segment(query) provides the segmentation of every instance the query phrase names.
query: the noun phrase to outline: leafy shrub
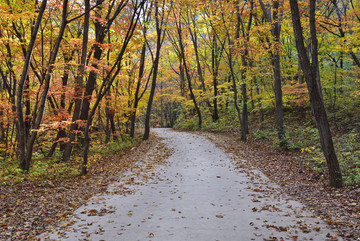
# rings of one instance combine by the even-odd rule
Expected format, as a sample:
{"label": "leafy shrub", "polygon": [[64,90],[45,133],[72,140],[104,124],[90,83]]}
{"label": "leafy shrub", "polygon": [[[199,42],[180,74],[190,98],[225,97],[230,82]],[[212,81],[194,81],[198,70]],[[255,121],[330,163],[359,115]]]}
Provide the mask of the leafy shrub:
{"label": "leafy shrub", "polygon": [[175,126],[174,124],[174,129],[185,130],[191,130],[189,131],[197,130],[199,129],[198,124],[198,118],[199,117],[195,116],[191,118],[186,119],[183,114],[176,120]]}
{"label": "leafy shrub", "polygon": [[268,134],[264,131],[257,129],[253,131],[252,134],[256,139],[264,139],[264,140],[268,138]]}

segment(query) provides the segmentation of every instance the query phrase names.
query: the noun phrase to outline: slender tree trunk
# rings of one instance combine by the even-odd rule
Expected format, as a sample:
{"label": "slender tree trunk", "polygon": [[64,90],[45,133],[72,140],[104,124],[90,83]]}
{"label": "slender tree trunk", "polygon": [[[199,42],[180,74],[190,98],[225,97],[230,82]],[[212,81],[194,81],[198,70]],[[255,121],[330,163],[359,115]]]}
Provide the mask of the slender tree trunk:
{"label": "slender tree trunk", "polygon": [[[67,14],[68,0],[64,0],[63,2],[62,17],[62,21],[60,29],[53,48],[50,55],[49,66],[46,72],[44,83],[44,88],[40,99],[40,103],[34,118],[32,129],[36,130],[39,129],[42,122],[43,115],[45,111],[46,103],[48,98],[48,94],[50,87],[52,75],[57,56],[63,36],[65,32],[66,27],[68,23],[67,20]],[[26,161],[30,167],[31,160],[32,156],[32,152],[35,141],[37,137],[37,131],[33,131],[30,135],[27,142],[27,148]]]}
{"label": "slender tree trunk", "polygon": [[134,102],[134,107],[133,107],[134,109],[131,114],[130,119],[130,134],[129,134],[131,138],[134,138],[135,136],[135,129],[136,119],[136,115],[138,103],[137,102],[135,106],[135,100]]}
{"label": "slender tree trunk", "polygon": [[257,76],[252,76],[250,86],[251,86],[250,91],[250,99],[252,111],[255,107],[253,93],[253,88],[252,88],[254,81],[254,80],[256,77]]}
{"label": "slender tree trunk", "polygon": [[350,51],[350,54],[355,64],[360,68],[360,61],[357,57],[354,52]]}
{"label": "slender tree trunk", "polygon": [[239,6],[236,7],[237,11],[237,32],[240,33],[240,29],[242,29],[242,35],[244,39],[244,51],[242,55],[241,56],[242,67],[241,74],[242,83],[243,107],[243,111],[242,115],[243,115],[242,121],[241,132],[241,140],[246,141],[246,136],[249,132],[248,121],[247,104],[246,87],[246,75],[247,69],[249,65],[248,59],[249,53],[248,45],[250,40],[250,36],[249,33],[251,28],[253,16],[254,2],[253,0],[250,0],[251,9],[248,24],[246,28],[241,16]]}
{"label": "slender tree trunk", "polygon": [[185,97],[186,93],[185,86],[186,85],[185,80],[185,73],[184,68],[181,57],[180,56],[179,63],[180,61],[179,68],[179,72],[180,82],[181,96]]}
{"label": "slender tree trunk", "polygon": [[315,16],[316,0],[310,0],[310,12],[309,16],[312,47],[311,53],[312,61],[308,58],[304,44],[303,32],[300,20],[299,8],[297,0],[290,0],[291,13],[295,38],[299,57],[303,70],[309,93],[310,101],[312,110],[319,132],[322,150],[326,159],[329,172],[329,185],[335,187],[341,188],[343,185],[341,172],[334,147],[327,116],[321,93],[317,82],[318,60],[318,52]]}
{"label": "slender tree trunk", "polygon": [[274,48],[275,46],[273,57],[273,61],[274,83],[275,92],[276,110],[276,122],[278,135],[279,145],[281,147],[286,147],[286,140],[284,126],[284,120],[283,103],[281,77],[280,54],[280,40],[281,28],[279,22],[280,21],[279,16],[279,0],[275,0],[273,3],[273,12],[272,33],[274,40]]}
{"label": "slender tree trunk", "polygon": [[[70,57],[67,56],[65,60],[66,64],[63,77],[62,78],[62,91],[60,103],[61,111],[65,111],[66,107],[66,89],[68,85],[69,74],[70,70],[70,66],[69,62],[72,58],[73,56],[73,52]],[[59,131],[58,136],[59,140],[60,138],[64,138],[67,136],[66,133],[65,128],[61,128]],[[60,151],[64,151],[65,149],[66,144],[64,141],[60,141],[59,146],[60,144]],[[50,157],[50,152],[49,155]]]}
{"label": "slender tree trunk", "polygon": [[[108,118],[106,118],[105,133],[106,135],[105,140],[105,144],[109,143],[111,135],[110,125],[110,121],[108,117],[109,116],[105,116]],[[106,110],[106,114],[108,110],[106,108],[105,112]]]}
{"label": "slender tree trunk", "polygon": [[[190,27],[189,28],[190,32],[190,36],[194,47],[194,50],[196,59],[197,71],[199,79],[201,83],[201,87],[205,95],[206,89],[203,73],[200,62],[199,52],[198,48],[198,44],[196,31],[192,31]],[[195,20],[191,19],[193,20],[193,24],[195,27]]]}
{"label": "slender tree trunk", "polygon": [[113,136],[113,140],[116,140],[116,136],[114,135],[116,132],[115,121],[114,123],[115,112],[114,110],[108,107],[105,108],[106,116],[106,122],[107,136],[105,142],[106,143],[108,143],[110,140],[111,135]]}
{"label": "slender tree trunk", "polygon": [[[188,81],[188,85],[190,93],[190,95],[193,101],[195,109],[198,115],[198,125],[200,129],[202,125],[202,120],[201,111],[197,103],[195,95],[193,91],[191,80],[191,78],[185,59],[183,45],[182,48],[182,56],[183,54],[182,58],[185,71],[187,80]],[[182,45],[182,44],[183,43],[179,44]]]}
{"label": "slender tree trunk", "polygon": [[28,156],[28,152],[33,152],[27,149],[27,141],[28,137],[25,132],[26,129],[23,112],[23,100],[24,88],[25,82],[27,78],[31,60],[33,48],[34,48],[36,38],[46,6],[48,0],[43,0],[40,7],[38,11],[38,15],[32,32],[30,41],[26,52],[26,56],[21,76],[20,80],[18,84],[17,93],[16,109],[17,119],[16,130],[17,128],[18,146],[18,155],[20,167],[23,170],[30,170],[30,163],[26,157]]}
{"label": "slender tree trunk", "polygon": [[247,141],[247,137],[248,131],[247,127],[248,125],[247,101],[246,84],[242,84],[242,92],[243,102],[242,117],[241,134],[241,140],[243,141]]}
{"label": "slender tree trunk", "polygon": [[185,45],[183,41],[182,26],[181,20],[179,18],[176,24],[176,25],[178,37],[178,42],[179,46],[178,47],[179,55],[179,59],[180,63],[182,62],[184,70],[185,70],[186,78],[187,80],[190,93],[190,96],[194,104],[195,109],[198,115],[198,125],[201,129],[202,121],[201,111],[197,103],[195,95],[193,91],[191,80],[191,76],[189,70],[186,60],[185,51]]}
{"label": "slender tree trunk", "polygon": [[275,95],[276,107],[276,122],[278,135],[279,145],[281,147],[285,147],[286,145],[286,140],[284,126],[284,119],[283,104],[282,91],[281,82],[280,61],[280,55],[278,52],[273,56],[273,60],[274,82]]}
{"label": "slender tree trunk", "polygon": [[249,128],[247,108],[247,101],[246,84],[246,80],[247,68],[249,64],[247,60],[248,52],[247,48],[246,50],[245,48],[245,52],[242,56],[242,64],[244,69],[241,72],[242,86],[241,84],[242,94],[243,107],[242,110],[242,124],[241,128],[242,132],[241,136],[241,140],[246,141],[246,134],[250,133],[249,132]]}
{"label": "slender tree trunk", "polygon": [[[198,43],[197,34],[195,30],[193,31],[190,26],[189,28],[191,41],[192,41],[194,49],[196,59],[197,71],[198,76],[201,84],[200,86],[203,92],[203,95],[207,94],[206,93],[206,88],[203,71],[201,67],[199,52],[198,47]],[[212,107],[210,102],[207,98],[205,101],[209,109],[213,108]],[[196,26],[194,17],[191,17],[191,20],[194,27]]]}
{"label": "slender tree trunk", "polygon": [[237,112],[238,119],[240,123],[240,126],[242,126],[241,110],[240,109],[238,103],[238,93],[237,88],[235,75],[233,69],[232,64],[230,64],[231,68],[230,66],[231,71],[232,81],[233,90],[234,94],[233,95],[234,105]]}
{"label": "slender tree trunk", "polygon": [[[24,96],[25,114],[25,132],[26,136],[29,136],[30,134],[32,120],[31,111],[31,105],[29,92],[30,88],[30,80],[28,75],[26,82],[25,81]],[[35,116],[32,117],[35,118]]]}
{"label": "slender tree trunk", "polygon": [[[228,60],[231,77],[231,81],[233,89],[233,99],[235,108],[237,112],[237,116],[240,124],[241,127],[242,125],[241,111],[238,104],[238,93],[236,79],[234,67],[233,53],[234,51],[233,47],[230,47],[234,44],[232,40],[231,39],[230,34],[227,28],[226,29],[226,33],[228,41],[229,51],[228,56]],[[240,36],[240,24],[238,21],[236,34],[235,38],[238,40]],[[225,20],[223,20],[225,27]]]}
{"label": "slender tree trunk", "polygon": [[[95,89],[97,74],[95,71],[90,71],[84,92],[84,97],[82,101],[81,110],[79,119],[83,121],[87,120],[87,119],[89,112],[92,94]],[[103,51],[101,47],[96,45],[94,48],[95,49],[94,53],[94,57],[95,61],[101,60],[101,56]],[[91,65],[94,69],[98,67],[97,63],[95,63]],[[103,39],[101,42],[97,41],[96,42],[100,44],[103,43]]]}
{"label": "slender tree trunk", "polygon": [[218,49],[217,42],[215,34],[213,34],[212,45],[212,64],[213,90],[214,96],[213,105],[213,109],[212,116],[213,122],[215,122],[219,119],[218,110],[217,98],[218,94],[218,79],[217,81],[218,75],[218,52],[217,54]]}
{"label": "slender tree trunk", "polygon": [[155,93],[157,77],[159,64],[161,48],[162,46],[162,36],[163,31],[160,25],[158,17],[159,17],[159,12],[157,1],[155,1],[155,12],[156,30],[157,34],[156,51],[155,57],[153,65],[153,75],[151,87],[150,94],[146,111],[145,118],[145,129],[143,137],[143,140],[147,140],[149,139],[150,131],[150,124],[151,112],[153,100]]}
{"label": "slender tree trunk", "polygon": [[138,104],[140,100],[139,94],[145,67],[145,63],[146,47],[146,43],[144,43],[142,49],[141,53],[139,71],[138,80],[135,93],[134,96],[134,100],[133,109],[131,113],[130,120],[130,137],[134,139],[135,133],[136,113],[137,112]]}
{"label": "slender tree trunk", "polygon": [[261,0],[260,0],[260,4],[267,22],[271,23],[272,25],[271,33],[273,38],[273,48],[271,52],[271,56],[273,68],[274,78],[274,89],[276,108],[275,114],[276,118],[276,124],[278,136],[279,144],[280,147],[286,147],[286,140],[284,126],[284,117],[283,106],[282,89],[281,76],[280,39],[281,29],[280,20],[281,22],[280,0],[272,0],[272,18],[270,14],[270,10],[264,4]]}
{"label": "slender tree trunk", "polygon": [[301,65],[299,60],[298,62],[298,73],[299,71],[298,76],[298,82],[299,84],[303,84],[304,82],[304,77],[303,75]]}
{"label": "slender tree trunk", "polygon": [[[262,106],[262,101],[260,97],[258,97],[257,100],[259,108],[259,121],[262,123],[264,120],[264,112]],[[260,90],[259,85],[257,81],[257,79],[255,79],[255,83],[257,96],[260,96]]]}
{"label": "slender tree trunk", "polygon": [[76,130],[78,126],[76,122],[79,119],[80,115],[83,92],[85,70],[87,54],[88,44],[89,29],[90,11],[89,13],[90,7],[90,0],[85,0],[84,30],[83,33],[82,48],[81,61],[78,70],[77,76],[75,82],[75,93],[74,95],[75,99],[75,103],[71,126],[70,125],[69,139],[68,143],[66,143],[64,152],[62,157],[63,161],[68,161],[70,158],[76,136],[74,131]]}
{"label": "slender tree trunk", "polygon": [[[34,131],[26,136],[25,129],[26,128],[22,110],[23,104],[24,85],[27,78],[32,52],[43,14],[45,10],[47,0],[43,1],[39,10],[39,14],[33,29],[31,39],[26,54],[26,58],[23,70],[19,84],[18,92],[17,107],[18,126],[19,150],[20,167],[24,170],[29,170],[30,168],[33,147],[38,133]],[[34,119],[32,127],[35,131],[39,128],[42,121],[43,114],[45,110],[45,105],[48,98],[48,93],[50,86],[51,75],[53,70],[56,58],[65,29],[67,23],[66,19],[67,13],[67,7],[68,1],[64,0],[63,5],[62,22],[60,30],[53,49],[50,56],[49,65],[44,81],[44,89],[41,95],[40,104],[37,109],[37,113],[34,113]]]}

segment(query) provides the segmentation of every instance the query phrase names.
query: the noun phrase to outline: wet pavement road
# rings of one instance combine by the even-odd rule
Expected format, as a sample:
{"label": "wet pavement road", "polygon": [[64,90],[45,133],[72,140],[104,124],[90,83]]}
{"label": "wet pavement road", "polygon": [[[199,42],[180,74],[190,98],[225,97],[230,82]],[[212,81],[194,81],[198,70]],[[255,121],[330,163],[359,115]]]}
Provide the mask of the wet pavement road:
{"label": "wet pavement road", "polygon": [[38,237],[42,240],[114,240],[135,241],[139,240],[180,241],[192,240],[197,241],[285,240],[334,240],[336,234],[327,228],[323,222],[300,203],[285,195],[278,186],[270,182],[264,174],[252,168],[250,164],[244,160],[242,167],[236,167],[233,161],[235,157],[226,154],[207,139],[199,135],[165,129],[154,129],[158,136],[164,138],[163,142],[171,152],[171,155],[164,155],[164,148],[156,148],[149,153],[146,159],[138,161],[136,165],[123,177],[121,181],[110,185],[106,193],[93,197],[87,204],[76,210],[72,219],[65,222],[56,230],[52,233],[44,234]]}

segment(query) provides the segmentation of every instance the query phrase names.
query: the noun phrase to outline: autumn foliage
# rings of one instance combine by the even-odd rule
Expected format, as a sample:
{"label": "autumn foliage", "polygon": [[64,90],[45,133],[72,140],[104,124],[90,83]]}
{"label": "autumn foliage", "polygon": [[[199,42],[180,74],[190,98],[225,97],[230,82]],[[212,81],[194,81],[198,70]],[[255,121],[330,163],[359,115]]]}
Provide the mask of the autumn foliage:
{"label": "autumn foliage", "polygon": [[[248,1],[202,1],[94,0],[81,2],[69,0],[46,0],[39,2],[14,0],[0,3],[0,36],[0,128],[1,176],[6,177],[14,170],[32,171],[35,163],[52,160],[65,163],[76,160],[84,175],[92,165],[91,161],[100,147],[106,149],[109,144],[124,142],[135,137],[135,128],[162,127],[175,127],[185,129],[240,129],[241,139],[245,141],[248,134],[266,133],[277,147],[292,149],[309,148],[313,146],[320,150],[319,145],[294,138],[293,132],[300,132],[302,128],[313,128],[305,70],[299,61],[289,2],[285,1],[252,0]],[[317,33],[319,70],[318,79],[321,84],[321,95],[324,101],[332,133],[358,133],[359,59],[359,2],[322,1],[315,4],[315,26]],[[303,30],[304,44],[310,58],[314,44],[310,38],[309,1],[298,1]],[[349,173],[344,169],[347,181],[356,183],[359,179],[359,163],[354,160]],[[358,160],[360,153],[351,151],[353,157]],[[303,124],[297,128],[297,120]]]}

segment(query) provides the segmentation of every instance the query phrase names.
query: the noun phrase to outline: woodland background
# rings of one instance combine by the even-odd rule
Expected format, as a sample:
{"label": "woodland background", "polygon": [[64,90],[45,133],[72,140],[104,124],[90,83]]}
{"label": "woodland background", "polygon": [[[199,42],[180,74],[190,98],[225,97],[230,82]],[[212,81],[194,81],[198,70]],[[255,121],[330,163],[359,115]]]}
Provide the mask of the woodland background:
{"label": "woodland background", "polygon": [[360,98],[360,2],[352,0],[225,0],[82,0],[2,0],[0,6],[0,238],[28,239],[70,216],[73,210],[97,192],[101,192],[139,157],[128,158],[125,154],[131,149],[143,154],[153,147],[156,137],[148,142],[151,127],[170,127],[182,130],[195,130],[227,133],[212,138],[217,144],[249,160],[292,195],[297,196],[349,241],[359,237],[360,191]]}
{"label": "woodland background", "polygon": [[[317,170],[329,171],[329,185],[336,187],[360,184],[360,167],[359,134],[360,2],[350,0],[305,1],[255,0],[202,1],[172,0],[98,0],[94,1],[52,0],[35,1],[21,0],[8,0],[0,2],[0,175],[1,185],[12,185],[30,180],[76,177],[80,173],[84,175],[91,169],[96,169],[96,163],[110,151],[133,145],[141,139],[148,140],[150,127],[170,127],[185,130],[237,131],[242,142],[249,138],[264,139],[276,149],[302,153],[304,162]],[[144,136],[135,133],[135,128],[144,129]]]}

